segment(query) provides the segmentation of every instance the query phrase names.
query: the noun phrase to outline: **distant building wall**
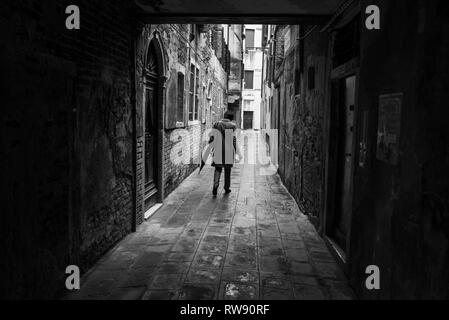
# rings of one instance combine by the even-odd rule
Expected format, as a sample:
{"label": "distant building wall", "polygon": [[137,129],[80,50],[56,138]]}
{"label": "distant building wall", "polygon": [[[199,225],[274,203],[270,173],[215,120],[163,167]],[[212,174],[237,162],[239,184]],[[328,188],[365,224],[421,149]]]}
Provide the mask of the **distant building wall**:
{"label": "distant building wall", "polygon": [[229,38],[230,60],[230,69],[228,81],[228,109],[234,113],[234,121],[240,129],[241,125],[242,91],[243,77],[243,41],[242,37],[243,25],[229,25]]}
{"label": "distant building wall", "polygon": [[263,54],[262,49],[262,25],[245,25],[245,33],[247,29],[253,34],[252,39],[253,43],[250,47],[245,39],[244,44],[244,72],[252,72],[252,79],[249,80],[252,84],[249,89],[248,83],[243,82],[242,99],[243,104],[241,111],[243,122],[245,122],[244,116],[245,112],[252,112],[252,128],[257,130],[261,128],[261,105],[262,101],[261,97],[262,81]]}

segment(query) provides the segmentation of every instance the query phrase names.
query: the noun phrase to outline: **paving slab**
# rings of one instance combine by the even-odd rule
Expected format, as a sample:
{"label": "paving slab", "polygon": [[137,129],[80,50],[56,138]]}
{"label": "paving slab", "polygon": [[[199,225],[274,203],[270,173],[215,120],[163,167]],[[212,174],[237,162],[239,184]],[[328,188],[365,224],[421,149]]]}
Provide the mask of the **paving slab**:
{"label": "paving slab", "polygon": [[258,291],[258,286],[250,284],[245,284],[234,282],[223,281],[220,288],[220,292],[219,299],[226,300],[257,300],[259,296]]}
{"label": "paving slab", "polygon": [[294,199],[283,185],[278,175],[260,175],[259,166],[246,163],[234,165],[231,176],[231,194],[225,195],[221,186],[216,197],[211,194],[214,169],[207,165],[200,174],[196,171],[181,183],[177,189],[167,196],[162,207],[140,226],[136,232],[127,236],[106,254],[81,280],[81,290],[68,295],[67,299],[164,299],[223,299],[227,300],[284,299],[314,300],[319,299],[353,299],[354,295],[344,275],[306,215],[301,213]]}

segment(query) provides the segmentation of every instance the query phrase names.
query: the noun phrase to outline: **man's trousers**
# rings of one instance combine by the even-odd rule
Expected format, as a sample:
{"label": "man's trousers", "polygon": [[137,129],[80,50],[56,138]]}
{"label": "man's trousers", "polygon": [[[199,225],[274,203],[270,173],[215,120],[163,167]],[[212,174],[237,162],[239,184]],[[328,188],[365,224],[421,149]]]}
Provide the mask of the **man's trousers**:
{"label": "man's trousers", "polygon": [[[230,188],[230,178],[232,166],[224,166],[224,180],[225,178],[224,184],[224,188],[225,190],[229,190]],[[220,178],[223,168],[222,166],[215,166],[214,179],[214,183],[213,187],[216,191],[217,190],[219,186]]]}

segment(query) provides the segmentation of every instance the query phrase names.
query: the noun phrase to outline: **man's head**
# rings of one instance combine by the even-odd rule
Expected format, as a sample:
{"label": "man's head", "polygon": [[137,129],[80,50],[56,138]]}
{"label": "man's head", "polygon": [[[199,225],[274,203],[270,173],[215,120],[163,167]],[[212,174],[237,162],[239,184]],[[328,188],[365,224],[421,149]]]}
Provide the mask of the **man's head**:
{"label": "man's head", "polygon": [[229,111],[226,111],[224,114],[224,118],[229,120],[232,121],[233,121],[234,117],[233,113]]}

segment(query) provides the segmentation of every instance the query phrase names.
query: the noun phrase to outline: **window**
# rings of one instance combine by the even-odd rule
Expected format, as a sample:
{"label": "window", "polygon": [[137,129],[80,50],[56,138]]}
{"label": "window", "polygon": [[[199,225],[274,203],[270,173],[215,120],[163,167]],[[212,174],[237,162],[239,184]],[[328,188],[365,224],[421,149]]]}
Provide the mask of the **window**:
{"label": "window", "polygon": [[284,35],[284,52],[284,56],[290,47],[291,43],[291,35],[290,31],[291,31],[290,27],[287,27],[287,28]]}
{"label": "window", "polygon": [[214,93],[214,102],[215,100],[214,106],[216,111],[217,117],[219,117],[221,116],[220,99],[219,94],[220,96],[219,88],[216,88],[215,92]]}
{"label": "window", "polygon": [[197,68],[195,68],[195,99],[194,116],[194,120],[198,120],[199,110],[198,112],[199,106],[199,91],[200,93],[199,86],[199,69]]}
{"label": "window", "polygon": [[206,87],[203,86],[203,88],[202,93],[203,91],[202,101],[201,118],[201,122],[204,123],[205,123],[206,119],[206,115],[207,101]]}
{"label": "window", "polygon": [[212,82],[210,82],[208,88],[207,99],[210,100],[212,99]]}
{"label": "window", "polygon": [[193,24],[192,23],[190,30],[190,42],[193,42],[194,40],[194,44],[195,46],[198,38],[197,36],[198,30],[197,25]]}
{"label": "window", "polygon": [[245,48],[248,49],[254,48],[255,45],[254,44],[255,30],[253,29],[246,29],[245,32]]}
{"label": "window", "polygon": [[189,121],[198,120],[198,116],[199,96],[198,98],[199,90],[198,91],[199,83],[199,70],[192,64],[191,63],[190,74],[189,95]]}
{"label": "window", "polygon": [[177,113],[176,118],[177,122],[184,123],[184,80],[185,78],[183,73],[179,72],[178,71],[177,88],[178,93],[177,98]]}
{"label": "window", "polygon": [[244,77],[245,84],[244,88],[247,89],[253,89],[253,83],[254,75],[254,71],[245,70],[245,79]]}
{"label": "window", "polygon": [[195,109],[195,67],[192,63],[192,65],[190,65],[190,74],[189,93],[189,120],[193,120]]}
{"label": "window", "polygon": [[343,64],[358,56],[359,56],[360,44],[360,26],[359,28],[360,20],[358,16],[348,23],[348,24],[334,32],[333,53],[333,66],[334,68]]}

